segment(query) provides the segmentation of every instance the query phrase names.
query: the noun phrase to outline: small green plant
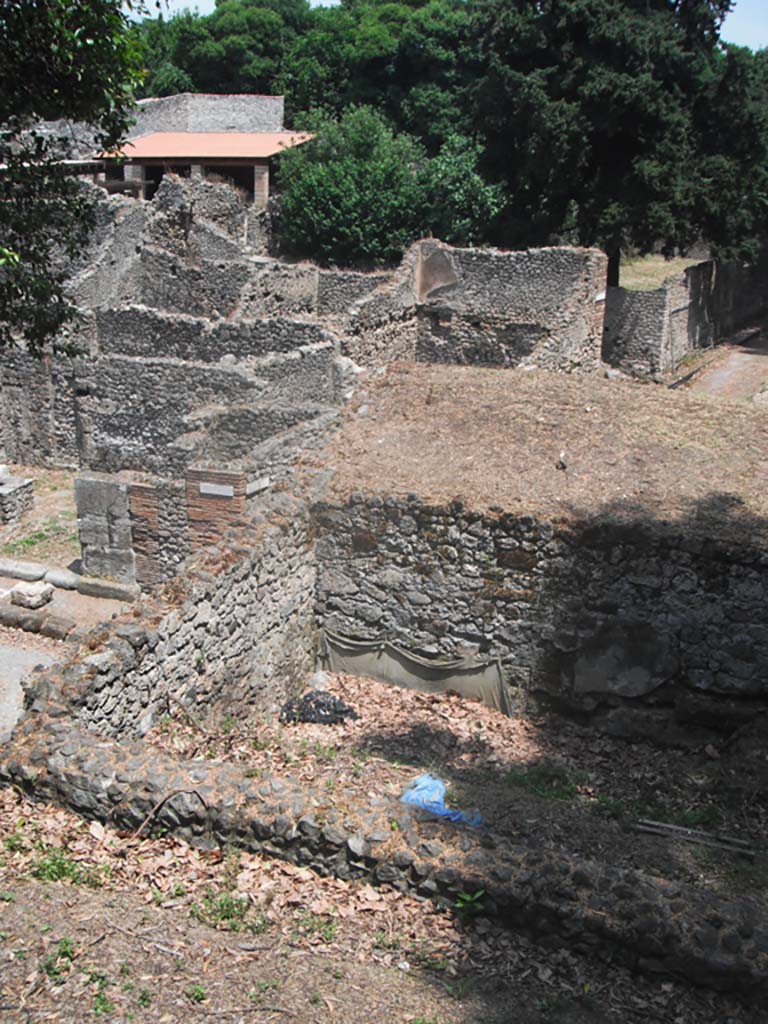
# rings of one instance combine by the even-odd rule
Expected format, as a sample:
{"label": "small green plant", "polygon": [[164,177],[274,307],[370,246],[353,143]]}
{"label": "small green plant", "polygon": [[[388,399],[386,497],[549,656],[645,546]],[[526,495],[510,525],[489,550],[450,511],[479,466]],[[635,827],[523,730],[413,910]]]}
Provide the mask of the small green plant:
{"label": "small green plant", "polygon": [[207,997],[205,989],[202,985],[198,984],[188,986],[185,990],[185,993],[190,1000],[198,1004],[204,1002]]}
{"label": "small green plant", "polygon": [[0,894],[0,902],[9,903],[15,902],[15,898],[14,894],[9,891],[2,891]]}
{"label": "small green plant", "polygon": [[302,930],[307,933],[319,935],[325,942],[331,942],[335,939],[338,929],[338,923],[327,916],[317,914],[310,912],[301,916],[299,920],[299,925]]}
{"label": "small green plant", "polygon": [[484,908],[485,889],[480,889],[473,893],[461,892],[458,893],[454,904],[454,908],[461,917],[471,917],[481,913]]}
{"label": "small green plant", "polygon": [[576,782],[563,767],[546,762],[531,765],[515,767],[508,772],[504,780],[508,785],[527,790],[537,796],[545,799],[561,801],[568,801],[578,796],[578,788]]}
{"label": "small green plant", "polygon": [[227,735],[231,734],[234,730],[237,724],[237,720],[232,714],[226,714],[223,718],[220,727],[221,734]]}
{"label": "small green plant", "polygon": [[109,980],[105,972],[97,968],[89,968],[84,971],[89,983],[96,987],[96,991],[94,995],[93,1010],[94,1014],[98,1016],[111,1014],[115,1011],[115,1006],[108,997],[106,993],[106,989],[109,984]]}
{"label": "small green plant", "polygon": [[311,1005],[315,1007],[319,1005],[321,1001],[321,997],[318,992],[314,992],[311,997],[309,1001]]}
{"label": "small green plant", "polygon": [[171,891],[171,895],[176,898],[182,897],[186,895],[186,888],[182,883],[178,882],[172,886]]}
{"label": "small green plant", "polygon": [[256,988],[249,993],[249,997],[252,1002],[259,1002],[262,996],[271,992],[277,992],[279,989],[279,983],[275,981],[258,981],[256,984]]}
{"label": "small green plant", "polygon": [[192,917],[216,929],[235,931],[249,931],[253,933],[264,933],[269,927],[269,920],[263,913],[255,912],[251,903],[245,898],[236,896],[229,892],[217,893],[210,889],[200,903],[194,903],[189,912]]}
{"label": "small green plant", "polygon": [[144,987],[140,989],[137,998],[138,1004],[143,1008],[147,1008],[152,1004],[153,998],[151,991],[148,988]]}
{"label": "small green plant", "polygon": [[376,934],[374,942],[375,946],[378,948],[386,950],[397,950],[401,948],[401,939],[396,935],[391,936],[385,932],[381,931]]}
{"label": "small green plant", "polygon": [[313,748],[313,753],[317,760],[323,762],[330,762],[334,761],[337,755],[337,748],[332,745],[328,745],[316,742]]}
{"label": "small green plant", "polygon": [[41,967],[44,973],[50,977],[56,979],[68,973],[77,952],[73,941],[65,937],[60,940],[55,951],[44,957],[41,963]]}
{"label": "small green plant", "polygon": [[25,839],[19,827],[18,829],[3,839],[3,844],[9,852],[23,852],[26,847]]}
{"label": "small green plant", "polygon": [[103,989],[99,989],[94,996],[93,1011],[95,1015],[99,1016],[112,1014],[115,1010],[115,1006],[107,996]]}
{"label": "small green plant", "polygon": [[93,867],[84,867],[76,862],[63,849],[42,845],[38,848],[42,851],[32,864],[31,872],[34,877],[47,882],[66,881],[91,887],[99,887],[103,881],[103,871]]}

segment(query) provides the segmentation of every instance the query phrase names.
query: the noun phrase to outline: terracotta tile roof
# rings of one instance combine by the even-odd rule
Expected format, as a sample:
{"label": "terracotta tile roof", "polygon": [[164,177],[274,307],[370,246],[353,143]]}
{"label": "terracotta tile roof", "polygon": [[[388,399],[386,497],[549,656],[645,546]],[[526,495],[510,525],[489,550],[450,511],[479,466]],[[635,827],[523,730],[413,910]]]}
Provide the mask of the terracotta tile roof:
{"label": "terracotta tile roof", "polygon": [[173,160],[188,159],[201,160],[266,158],[309,140],[312,136],[307,133],[285,131],[260,133],[221,132],[209,133],[181,132],[153,132],[125,143],[117,152],[128,159],[168,159]]}

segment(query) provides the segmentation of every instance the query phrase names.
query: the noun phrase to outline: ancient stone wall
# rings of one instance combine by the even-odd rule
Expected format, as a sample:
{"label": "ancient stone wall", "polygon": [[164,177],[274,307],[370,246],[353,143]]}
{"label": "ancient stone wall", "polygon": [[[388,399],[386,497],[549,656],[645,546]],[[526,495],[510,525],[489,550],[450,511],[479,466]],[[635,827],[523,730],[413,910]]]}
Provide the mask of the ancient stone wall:
{"label": "ancient stone wall", "polygon": [[[89,819],[101,820],[126,831],[162,830],[204,847],[240,848],[308,867],[323,876],[362,880],[435,901],[445,910],[454,910],[468,894],[482,894],[482,913],[539,940],[549,949],[565,946],[573,951],[594,954],[658,977],[682,978],[716,990],[736,992],[753,1007],[764,1005],[768,983],[765,914],[757,900],[721,897],[702,889],[546,849],[530,849],[492,833],[438,820],[387,795],[374,794],[352,806],[339,805],[340,792],[263,772],[257,780],[240,765],[176,759],[131,740],[107,741],[67,722],[54,702],[37,696],[32,714],[17,728],[13,743],[0,750],[0,779],[39,799],[64,804]],[[35,689],[42,694],[47,684],[42,678]]]}
{"label": "ancient stone wall", "polygon": [[659,376],[674,372],[687,353],[713,345],[735,331],[761,317],[768,306],[768,254],[763,252],[753,265],[708,261],[689,268],[680,276],[672,277],[659,289],[645,291],[611,288],[607,289],[603,346],[603,360],[636,377]]}
{"label": "ancient stone wall", "polygon": [[272,713],[299,689],[312,670],[314,654],[314,607],[315,567],[308,517],[302,506],[275,497],[266,512],[262,506],[252,512],[251,526],[240,534],[240,546],[217,550],[210,545],[186,567],[181,599],[177,580],[132,618],[116,627],[99,651],[84,659],[67,692],[80,723],[109,736],[141,735],[169,709],[169,702],[203,714],[218,708],[229,713]]}
{"label": "ancient stone wall", "polygon": [[183,93],[170,96],[145,99],[137,103],[136,122],[129,132],[129,139],[152,132],[277,132],[283,130],[284,97],[280,96],[264,96],[253,94],[236,94],[222,95],[191,93]]}
{"label": "ancient stone wall", "polygon": [[357,303],[353,310],[351,337],[347,339],[345,351],[358,361],[384,363],[396,358],[414,358],[420,361],[507,366],[530,365],[548,369],[594,371],[599,364],[599,348],[602,335],[602,303],[607,265],[604,255],[596,250],[557,248],[513,252],[452,248],[437,241],[424,240],[410,250],[392,281]]}
{"label": "ancient stone wall", "polygon": [[[431,655],[479,652],[500,658],[513,685],[554,696],[560,703],[592,711],[607,729],[620,734],[641,702],[660,711],[632,723],[632,731],[653,731],[656,739],[670,723],[669,706],[674,706],[678,722],[705,712],[727,729],[752,712],[751,702],[768,700],[768,553],[707,538],[686,524],[624,522],[557,527],[524,515],[481,515],[461,507],[432,507],[417,501],[357,497],[343,507],[318,506],[318,625],[359,638],[388,638]],[[743,713],[728,701],[742,701]],[[668,732],[679,739],[673,723]]]}

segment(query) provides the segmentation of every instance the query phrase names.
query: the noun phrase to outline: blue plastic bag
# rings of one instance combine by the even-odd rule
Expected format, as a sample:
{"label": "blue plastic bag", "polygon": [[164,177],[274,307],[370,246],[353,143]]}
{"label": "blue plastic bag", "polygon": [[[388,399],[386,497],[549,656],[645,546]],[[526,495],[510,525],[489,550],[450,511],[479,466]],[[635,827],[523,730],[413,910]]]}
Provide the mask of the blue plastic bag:
{"label": "blue plastic bag", "polygon": [[448,808],[445,804],[446,787],[443,781],[428,774],[424,774],[416,779],[406,790],[401,798],[401,802],[419,807],[431,813],[456,823],[460,822],[475,827],[480,827],[484,822],[478,811],[467,812]]}

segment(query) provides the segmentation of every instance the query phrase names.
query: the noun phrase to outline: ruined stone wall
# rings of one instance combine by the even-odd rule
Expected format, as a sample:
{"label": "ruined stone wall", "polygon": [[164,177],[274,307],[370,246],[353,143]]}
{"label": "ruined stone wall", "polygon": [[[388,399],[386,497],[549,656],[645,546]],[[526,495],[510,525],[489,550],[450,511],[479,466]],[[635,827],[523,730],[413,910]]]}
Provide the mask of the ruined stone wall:
{"label": "ruined stone wall", "polygon": [[[723,706],[729,697],[748,702],[768,700],[768,554],[742,546],[730,546],[691,532],[691,524],[631,523],[556,528],[526,515],[482,515],[460,507],[431,507],[420,502],[358,498],[341,507],[322,505],[316,510],[318,529],[318,624],[360,638],[390,638],[433,655],[477,652],[501,658],[513,684],[551,694],[564,703],[603,715],[605,727],[619,733],[641,699],[652,705],[674,704],[678,718],[697,714],[702,697],[713,699],[724,728],[735,719]],[[664,731],[653,715],[637,728]]]}
{"label": "ruined stone wall", "polygon": [[80,427],[76,407],[75,362],[64,357],[47,357],[40,359],[19,350],[6,348],[0,360],[0,444],[8,461],[28,465],[59,466],[78,466]]}
{"label": "ruined stone wall", "polygon": [[240,545],[220,552],[210,548],[184,573],[184,597],[178,601],[178,586],[167,592],[173,604],[163,604],[163,594],[143,608],[143,615],[116,628],[101,650],[82,661],[84,672],[68,692],[81,724],[109,736],[140,735],[168,711],[170,700],[200,715],[218,709],[227,713],[272,713],[302,686],[312,669],[314,652],[313,604],[315,581],[315,566],[307,513],[300,505],[274,498],[266,520],[255,510],[253,527],[240,535]]}
{"label": "ruined stone wall", "polygon": [[357,303],[352,312],[350,336],[345,342],[345,351],[358,362],[381,363],[410,357],[419,361],[503,366],[530,365],[548,369],[596,371],[602,334],[602,304],[607,266],[605,256],[596,250],[556,248],[514,252],[452,248],[437,241],[425,240],[412,247],[392,281]]}
{"label": "ruined stone wall", "polygon": [[636,377],[658,376],[674,372],[687,353],[711,346],[762,316],[768,306],[768,254],[762,253],[753,265],[708,261],[689,268],[680,276],[672,277],[658,289],[645,291],[611,288],[607,290],[603,350],[604,361]]}

